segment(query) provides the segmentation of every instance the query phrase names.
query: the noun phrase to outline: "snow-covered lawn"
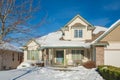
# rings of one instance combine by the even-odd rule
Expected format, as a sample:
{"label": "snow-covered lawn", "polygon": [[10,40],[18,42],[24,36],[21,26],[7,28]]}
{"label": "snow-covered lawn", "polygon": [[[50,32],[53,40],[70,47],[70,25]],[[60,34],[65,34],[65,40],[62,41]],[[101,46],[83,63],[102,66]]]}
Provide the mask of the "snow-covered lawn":
{"label": "snow-covered lawn", "polygon": [[85,68],[81,66],[79,67],[68,68],[64,70],[62,69],[50,67],[44,67],[40,68],[42,67],[37,67],[22,69],[18,69],[6,71],[0,71],[0,80],[103,80],[103,78],[94,70],[96,69],[85,69]]}

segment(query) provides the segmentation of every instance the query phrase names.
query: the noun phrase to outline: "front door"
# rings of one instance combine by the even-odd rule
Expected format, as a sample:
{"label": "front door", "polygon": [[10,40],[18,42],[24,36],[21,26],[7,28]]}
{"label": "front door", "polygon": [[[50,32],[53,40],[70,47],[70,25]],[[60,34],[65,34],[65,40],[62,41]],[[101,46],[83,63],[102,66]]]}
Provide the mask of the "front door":
{"label": "front door", "polygon": [[64,51],[63,50],[61,51],[56,51],[56,64],[60,65],[63,64],[64,64]]}

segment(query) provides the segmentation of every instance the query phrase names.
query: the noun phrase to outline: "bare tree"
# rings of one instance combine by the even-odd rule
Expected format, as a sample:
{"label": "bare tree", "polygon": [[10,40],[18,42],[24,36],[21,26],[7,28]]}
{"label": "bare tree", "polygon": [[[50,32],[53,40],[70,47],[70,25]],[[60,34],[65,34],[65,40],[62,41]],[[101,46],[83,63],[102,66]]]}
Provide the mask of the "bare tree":
{"label": "bare tree", "polygon": [[37,25],[31,25],[32,21],[33,19],[34,21],[34,15],[35,17],[37,12],[38,14],[40,11],[40,0],[0,0],[0,42],[3,41],[18,41],[25,40],[31,38],[32,34],[32,32],[30,31],[32,31],[38,27],[42,24],[44,23],[46,16],[43,16],[45,17],[40,20],[40,18],[37,24],[36,22]]}

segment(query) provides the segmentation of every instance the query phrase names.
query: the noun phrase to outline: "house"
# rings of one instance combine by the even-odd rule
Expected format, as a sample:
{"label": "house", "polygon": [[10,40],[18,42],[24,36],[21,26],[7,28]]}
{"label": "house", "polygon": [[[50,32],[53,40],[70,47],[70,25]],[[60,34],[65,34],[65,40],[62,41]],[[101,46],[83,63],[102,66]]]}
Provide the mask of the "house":
{"label": "house", "polygon": [[[24,47],[24,61],[28,61],[36,63],[43,61],[45,65],[54,66],[65,66],[78,65],[82,65],[82,63],[89,61],[95,61],[97,66],[98,65],[107,64],[104,59],[108,54],[104,56],[104,54],[106,51],[106,46],[107,48],[109,43],[107,39],[106,39],[103,41],[101,41],[103,37],[100,36],[105,35],[107,29],[103,27],[98,26],[94,26],[87,21],[82,17],[80,15],[76,15],[73,19],[68,22],[65,26],[61,28],[62,29],[56,32],[50,33],[47,35],[34,39],[30,40]],[[108,31],[107,33],[109,34]]]}
{"label": "house", "polygon": [[1,44],[0,42],[0,70],[13,69],[17,67],[23,60],[23,52],[17,47],[11,44],[6,42],[2,42]]}

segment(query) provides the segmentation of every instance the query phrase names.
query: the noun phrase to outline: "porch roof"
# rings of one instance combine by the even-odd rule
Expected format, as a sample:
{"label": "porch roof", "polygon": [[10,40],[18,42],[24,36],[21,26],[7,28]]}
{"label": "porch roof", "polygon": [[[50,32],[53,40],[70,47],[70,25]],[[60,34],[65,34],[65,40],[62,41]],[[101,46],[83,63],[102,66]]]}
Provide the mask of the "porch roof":
{"label": "porch roof", "polygon": [[91,44],[90,43],[86,43],[78,41],[79,42],[73,41],[62,41],[58,42],[54,42],[48,43],[41,45],[41,47],[46,48],[82,48],[80,47],[85,48],[89,48]]}

